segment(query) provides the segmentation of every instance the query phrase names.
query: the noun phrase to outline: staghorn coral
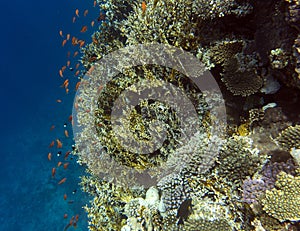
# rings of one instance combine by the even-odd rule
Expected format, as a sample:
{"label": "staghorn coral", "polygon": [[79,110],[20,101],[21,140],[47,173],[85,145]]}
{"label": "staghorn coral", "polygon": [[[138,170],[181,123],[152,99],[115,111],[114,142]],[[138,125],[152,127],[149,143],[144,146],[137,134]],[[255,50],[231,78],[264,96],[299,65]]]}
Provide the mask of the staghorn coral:
{"label": "staghorn coral", "polygon": [[300,147],[300,125],[296,125],[294,126],[290,126],[282,131],[276,138],[275,140],[281,148],[287,151],[290,151],[291,148],[294,148],[299,149]]}
{"label": "staghorn coral", "polygon": [[271,216],[277,219],[281,222],[286,221],[296,221],[300,220],[300,177],[295,177],[284,172],[281,172],[278,176],[276,183],[276,188],[266,192],[266,196],[262,201],[264,211]]}

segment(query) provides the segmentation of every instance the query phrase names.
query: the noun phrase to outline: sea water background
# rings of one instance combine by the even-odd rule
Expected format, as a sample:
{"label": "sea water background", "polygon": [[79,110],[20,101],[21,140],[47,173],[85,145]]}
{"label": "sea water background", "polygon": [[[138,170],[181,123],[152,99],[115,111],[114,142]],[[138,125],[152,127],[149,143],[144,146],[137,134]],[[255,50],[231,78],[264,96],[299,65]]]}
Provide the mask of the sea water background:
{"label": "sea water background", "polygon": [[[69,160],[70,164],[68,170],[59,169],[54,180],[51,176],[51,170],[61,158],[56,157],[57,150],[52,149],[53,159],[50,163],[47,159],[48,147],[52,140],[60,138],[64,144],[63,153],[72,146],[72,138],[65,139],[63,133],[63,125],[71,113],[76,77],[69,77],[73,84],[68,96],[64,94],[64,89],[59,87],[63,80],[58,76],[58,71],[66,62],[67,48],[60,47],[62,40],[57,32],[61,29],[65,32],[78,35],[83,23],[88,24],[93,18],[97,18],[97,9],[93,7],[93,0],[74,0],[32,1],[15,0],[15,1],[1,1],[1,31],[0,42],[1,46],[0,67],[1,80],[0,88],[1,111],[0,116],[1,128],[0,151],[1,155],[0,166],[1,183],[0,204],[0,231],[54,230],[64,230],[72,215],[79,214],[79,218],[77,230],[87,230],[87,218],[82,207],[88,202],[89,198],[79,190],[79,177],[84,171],[83,167],[78,166],[74,160]],[[78,7],[81,15],[77,23],[73,24],[72,19]],[[82,39],[90,40],[91,29],[86,34],[80,35]],[[67,182],[61,186],[56,183],[63,177],[67,177]],[[62,198],[65,192],[74,203],[69,203]],[[83,18],[82,14],[85,9],[89,10],[89,17]],[[57,125],[53,132],[49,130],[52,124]],[[61,104],[56,103],[58,98],[63,100]],[[68,219],[62,218],[65,213],[69,215]],[[69,133],[72,134],[70,124],[68,124]],[[71,194],[74,190],[78,190],[75,194]],[[69,230],[75,230],[72,226]]]}

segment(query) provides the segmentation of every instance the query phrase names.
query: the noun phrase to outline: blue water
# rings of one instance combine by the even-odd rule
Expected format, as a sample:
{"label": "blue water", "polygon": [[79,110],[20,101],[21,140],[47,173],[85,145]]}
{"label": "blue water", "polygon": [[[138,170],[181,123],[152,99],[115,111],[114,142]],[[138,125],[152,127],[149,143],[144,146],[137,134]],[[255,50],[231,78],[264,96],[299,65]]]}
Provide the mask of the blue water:
{"label": "blue water", "polygon": [[[55,177],[51,178],[51,169],[60,161],[65,162],[62,156],[58,157],[56,147],[49,149],[48,147],[51,141],[57,138],[61,139],[64,145],[62,150],[63,154],[70,149],[73,142],[71,138],[65,138],[63,125],[68,121],[68,117],[71,113],[72,102],[75,91],[74,86],[77,78],[69,76],[72,86],[68,95],[64,94],[64,89],[59,87],[63,81],[58,74],[58,69],[65,65],[68,47],[61,48],[62,39],[57,31],[62,30],[88,40],[92,30],[81,36],[79,32],[82,25],[91,21],[93,17],[97,19],[97,10],[92,7],[94,1],[78,0],[31,1],[15,0],[15,1],[1,1],[1,31],[0,42],[1,46],[0,67],[1,84],[0,89],[1,111],[0,115],[1,129],[0,149],[1,157],[0,167],[1,183],[0,206],[0,231],[22,230],[63,230],[73,215],[79,214],[78,226],[76,230],[87,230],[87,219],[83,207],[90,199],[80,191],[78,176],[84,172],[84,168],[77,165],[75,160],[70,158],[66,161],[71,162],[66,170],[61,167],[57,170]],[[72,19],[76,8],[80,9],[81,15],[85,9],[89,9],[89,14],[86,18],[80,17],[80,21],[73,24]],[[66,183],[61,185],[56,184],[64,177],[68,177]],[[52,160],[48,162],[47,155],[50,150],[52,154]],[[67,127],[71,136],[71,126],[68,122]],[[55,99],[62,99],[62,104],[57,103]],[[56,126],[54,130],[49,131],[52,124]],[[63,196],[66,192],[68,197],[65,201]],[[68,218],[64,219],[64,213],[68,213]],[[74,230],[73,226],[67,230]],[[71,193],[76,189],[76,193]]]}

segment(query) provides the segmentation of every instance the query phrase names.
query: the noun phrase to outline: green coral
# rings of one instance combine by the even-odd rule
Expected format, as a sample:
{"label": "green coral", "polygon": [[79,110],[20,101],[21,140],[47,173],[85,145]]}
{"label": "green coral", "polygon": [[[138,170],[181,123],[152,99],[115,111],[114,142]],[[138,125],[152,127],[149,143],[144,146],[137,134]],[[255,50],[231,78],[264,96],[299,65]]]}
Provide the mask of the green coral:
{"label": "green coral", "polygon": [[262,199],[263,209],[267,214],[277,219],[281,222],[288,221],[300,221],[300,176],[295,177],[284,172],[282,172],[277,176],[276,187],[270,191],[267,191],[264,199]]}

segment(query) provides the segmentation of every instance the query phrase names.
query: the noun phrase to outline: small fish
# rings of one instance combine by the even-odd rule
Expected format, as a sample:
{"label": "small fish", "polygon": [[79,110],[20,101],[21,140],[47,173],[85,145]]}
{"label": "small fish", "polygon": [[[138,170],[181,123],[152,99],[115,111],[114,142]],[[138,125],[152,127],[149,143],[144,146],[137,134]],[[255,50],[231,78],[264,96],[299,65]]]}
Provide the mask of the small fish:
{"label": "small fish", "polygon": [[[49,148],[52,148],[54,146],[55,142],[53,141],[52,141],[49,146]],[[48,155],[49,155],[49,154],[48,153]]]}
{"label": "small fish", "polygon": [[58,103],[62,103],[62,100],[61,99],[57,99],[56,102]]}
{"label": "small fish", "polygon": [[65,90],[66,94],[68,94],[69,93],[69,89],[67,87]]}
{"label": "small fish", "polygon": [[[48,160],[51,161],[52,157],[51,151],[50,153],[49,151],[47,158],[48,156]],[[52,144],[51,142],[50,146]],[[53,143],[53,145],[54,145],[54,144]]]}
{"label": "small fish", "polygon": [[60,160],[57,164],[57,167],[59,167],[63,164],[62,163]]}
{"label": "small fish", "polygon": [[64,133],[65,137],[68,138],[69,137],[68,130],[65,130]]}
{"label": "small fish", "polygon": [[69,50],[67,53],[67,58],[71,58],[70,57],[71,52]]}
{"label": "small fish", "polygon": [[91,21],[91,27],[93,27],[95,22],[93,21]]}
{"label": "small fish", "polygon": [[76,214],[75,218],[76,222],[77,222],[79,218],[79,214]]}
{"label": "small fish", "polygon": [[63,33],[61,29],[59,32],[59,34],[62,38],[63,37]]}
{"label": "small fish", "polygon": [[75,87],[76,91],[77,91],[81,83],[80,81],[78,82],[77,83]]}
{"label": "small fish", "polygon": [[67,67],[71,66],[70,65],[70,61],[68,59],[67,63]]}
{"label": "small fish", "polygon": [[73,57],[76,57],[78,55],[78,51],[75,51]]}
{"label": "small fish", "polygon": [[67,88],[69,84],[69,80],[67,78],[61,86],[62,87],[63,87]]}
{"label": "small fish", "polygon": [[80,63],[77,63],[75,67],[75,69],[78,69],[80,65]]}
{"label": "small fish", "polygon": [[88,27],[87,26],[83,26],[80,32],[83,33],[85,33],[87,31]]}
{"label": "small fish", "polygon": [[146,3],[144,0],[141,5],[142,10],[142,14],[144,17],[147,7]]}
{"label": "small fish", "polygon": [[61,69],[63,73],[66,69],[66,66],[64,66],[61,68]]}
{"label": "small fish", "polygon": [[96,0],[95,0],[93,4],[93,5],[95,8],[97,4]]}
{"label": "small fish", "polygon": [[75,73],[75,76],[78,76],[80,72],[78,69]]}
{"label": "small fish", "polygon": [[75,15],[72,20],[73,23],[75,23],[76,19]]}
{"label": "small fish", "polygon": [[65,154],[64,159],[66,160],[71,152],[72,151],[67,151]]}
{"label": "small fish", "polygon": [[75,14],[78,18],[79,16],[79,10],[77,8],[75,11]]}
{"label": "small fish", "polygon": [[66,219],[68,216],[69,215],[65,213],[64,215],[64,219]]}
{"label": "small fish", "polygon": [[62,143],[59,139],[56,139],[57,144],[57,148],[62,148],[63,144]]}
{"label": "small fish", "polygon": [[82,40],[79,42],[80,48],[84,46],[85,42],[86,41]]}
{"label": "small fish", "polygon": [[67,34],[66,39],[69,40],[70,38],[70,34]]}
{"label": "small fish", "polygon": [[52,177],[54,177],[56,172],[56,168],[54,166],[52,169]]}
{"label": "small fish", "polygon": [[59,73],[60,77],[63,78],[63,72],[60,68]]}
{"label": "small fish", "polygon": [[87,9],[85,10],[83,15],[85,16],[83,17],[86,17],[88,13],[88,10]]}
{"label": "small fish", "polygon": [[106,20],[105,19],[105,13],[101,12],[100,11],[99,17],[97,19],[98,22]]}
{"label": "small fish", "polygon": [[58,183],[59,185],[65,183],[67,179],[68,178],[65,178],[61,179]]}
{"label": "small fish", "polygon": [[63,198],[64,198],[65,201],[67,199],[67,195],[65,193]]}
{"label": "small fish", "polygon": [[77,38],[73,36],[72,39],[72,45],[74,46],[78,44],[78,39]]}
{"label": "small fish", "polygon": [[73,118],[72,119],[72,115],[71,114],[68,118],[69,121],[71,122]]}
{"label": "small fish", "polygon": [[64,164],[63,167],[65,169],[67,169],[69,164],[68,162]]}
{"label": "small fish", "polygon": [[92,37],[92,39],[93,43],[98,44],[98,40],[94,37]]}
{"label": "small fish", "polygon": [[65,38],[62,43],[62,47],[64,47],[67,41]]}
{"label": "small fish", "polygon": [[54,130],[55,126],[56,125],[52,125],[50,128],[50,131]]}

